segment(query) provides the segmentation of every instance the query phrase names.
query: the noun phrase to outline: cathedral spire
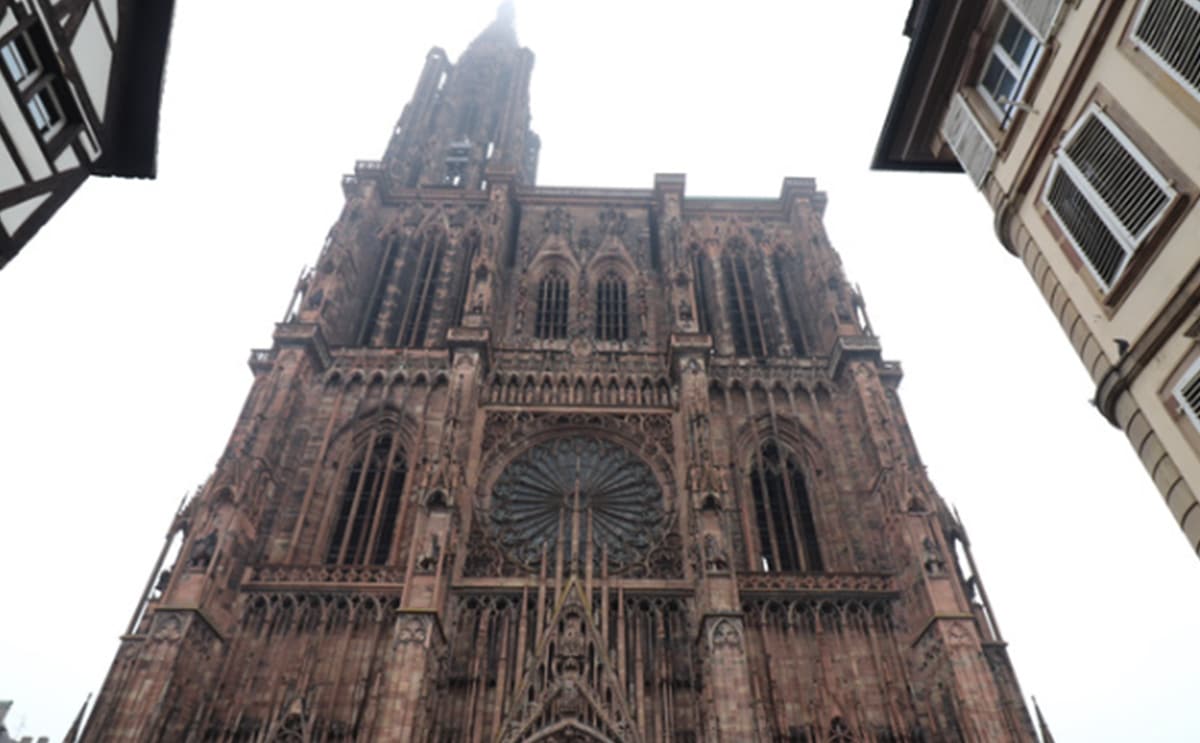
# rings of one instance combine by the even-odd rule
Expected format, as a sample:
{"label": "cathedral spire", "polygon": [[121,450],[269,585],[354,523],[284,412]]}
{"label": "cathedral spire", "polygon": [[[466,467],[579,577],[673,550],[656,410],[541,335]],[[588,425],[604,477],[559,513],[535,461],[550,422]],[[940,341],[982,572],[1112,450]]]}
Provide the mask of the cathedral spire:
{"label": "cathedral spire", "polygon": [[512,174],[531,186],[534,181],[539,140],[529,129],[529,83],[534,54],[519,45],[515,29],[515,14],[511,1],[500,4],[495,18],[469,45],[454,65],[439,48],[430,53],[413,99],[407,106],[384,159],[395,183],[404,187],[435,186],[473,190],[487,188],[488,172]]}
{"label": "cathedral spire", "polygon": [[506,0],[498,6],[495,18],[476,38],[469,47],[468,52],[481,43],[494,43],[503,44],[514,48],[518,46],[515,24],[515,8],[511,0]]}

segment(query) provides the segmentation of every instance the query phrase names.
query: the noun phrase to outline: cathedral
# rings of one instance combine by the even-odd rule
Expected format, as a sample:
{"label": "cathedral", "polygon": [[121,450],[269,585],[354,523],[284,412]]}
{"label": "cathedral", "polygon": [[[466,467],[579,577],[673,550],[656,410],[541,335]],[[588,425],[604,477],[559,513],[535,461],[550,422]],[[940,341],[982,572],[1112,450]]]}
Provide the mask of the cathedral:
{"label": "cathedral", "polygon": [[928,482],[898,397],[901,367],[883,359],[862,303],[822,228],[826,197],[808,178],[786,178],[777,199],[688,198],[682,174],[658,174],[646,189],[543,187],[535,183],[540,141],[530,127],[531,52],[517,42],[510,11],[503,10],[454,63],[434,47],[380,161],[360,161],[344,180],[345,206],[267,350],[252,351],[253,386],[211,478],[180,511],[98,697],[81,740],[258,743],[330,741],[680,743],[913,743],[1038,740],[959,521]]}

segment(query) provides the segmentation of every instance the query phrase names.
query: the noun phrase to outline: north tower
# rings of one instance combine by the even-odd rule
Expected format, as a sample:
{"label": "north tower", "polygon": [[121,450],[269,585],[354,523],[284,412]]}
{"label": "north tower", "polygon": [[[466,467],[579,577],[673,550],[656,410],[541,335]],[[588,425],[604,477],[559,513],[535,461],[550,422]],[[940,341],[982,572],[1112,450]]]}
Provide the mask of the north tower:
{"label": "north tower", "polygon": [[360,162],[343,183],[347,203],[268,349],[252,352],[253,386],[216,471],[171,525],[181,550],[141,600],[89,721],[84,740],[173,741],[739,741],[1034,741],[1035,734],[968,550],[966,533],[926,479],[897,396],[900,366],[883,360],[864,310],[822,228],[825,197],[810,179],[785,179],[779,199],[687,198],[682,175],[658,175],[652,189],[568,189],[536,186],[538,138],[530,129],[528,90],[533,57],[518,45],[510,14],[503,12],[454,64],[434,49],[380,161]]}

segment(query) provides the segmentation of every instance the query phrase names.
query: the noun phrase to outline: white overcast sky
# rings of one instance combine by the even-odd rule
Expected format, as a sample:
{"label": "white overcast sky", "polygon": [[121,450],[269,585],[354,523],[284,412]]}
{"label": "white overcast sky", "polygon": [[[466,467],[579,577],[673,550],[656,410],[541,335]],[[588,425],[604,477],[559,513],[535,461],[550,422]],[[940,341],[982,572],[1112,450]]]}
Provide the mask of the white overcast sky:
{"label": "white overcast sky", "polygon": [[[1200,566],[1126,440],[1088,404],[1094,388],[1024,268],[995,241],[986,204],[963,175],[873,173],[868,164],[908,42],[901,34],[909,0],[754,2],[523,2],[517,6],[518,35],[537,54],[532,93],[534,127],[543,138],[539,184],[650,188],[655,172],[687,172],[690,195],[777,196],[783,176],[812,176],[830,195],[826,226],[852,280],[861,285],[887,357],[904,362],[902,398],[933,482],[962,515],[1024,692],[1036,695],[1059,741],[1197,741]],[[0,275],[0,697],[15,699],[9,732],[60,739],[88,691],[97,692],[181,497],[211,473],[250,385],[248,349],[268,346],[301,267],[313,261],[343,202],[339,181],[357,159],[378,159],[431,45],[441,45],[455,58],[494,15],[494,1],[418,2],[395,0],[210,0],[178,3],[166,76],[156,181],[91,179]]]}

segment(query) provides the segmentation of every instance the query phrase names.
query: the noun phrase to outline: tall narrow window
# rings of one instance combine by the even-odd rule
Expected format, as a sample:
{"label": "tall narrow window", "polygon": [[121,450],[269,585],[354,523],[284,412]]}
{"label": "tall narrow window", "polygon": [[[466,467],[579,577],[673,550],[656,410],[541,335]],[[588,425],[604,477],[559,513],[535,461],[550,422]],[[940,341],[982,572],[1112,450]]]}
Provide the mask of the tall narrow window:
{"label": "tall narrow window", "polygon": [[802,474],[792,458],[784,454],[774,442],[767,442],[752,463],[750,477],[760,554],[760,567],[768,572],[822,571],[823,564],[817,540],[815,521]]}
{"label": "tall narrow window", "polygon": [[359,345],[376,345],[374,338],[380,322],[380,312],[385,294],[392,281],[396,266],[396,254],[400,240],[393,236],[388,240],[380,270],[377,277],[359,335]]}
{"label": "tall narrow window", "polygon": [[569,298],[569,286],[565,277],[559,271],[551,270],[539,281],[535,325],[535,337],[542,339],[558,339],[567,337]]}
{"label": "tall narrow window", "polygon": [[616,341],[625,341],[628,336],[628,320],[627,293],[625,281],[616,274],[610,272],[597,283],[596,328],[596,336],[597,340]]}
{"label": "tall narrow window", "polygon": [[793,279],[793,275],[787,262],[795,263],[797,259],[777,252],[773,256],[773,265],[780,298],[780,305],[784,315],[789,338],[795,355],[800,356],[805,355],[805,345],[802,331],[801,316],[799,310],[799,298],[793,287],[797,283]]}
{"label": "tall narrow window", "polygon": [[761,317],[757,305],[750,272],[745,255],[740,251],[726,252],[722,258],[722,266],[725,280],[727,312],[736,355],[763,358],[769,355],[770,350],[767,345]]}
{"label": "tall narrow window", "polygon": [[374,444],[357,456],[348,471],[336,519],[326,552],[326,564],[363,564],[382,565],[388,561],[396,527],[406,475],[406,456],[398,446],[393,453],[393,438],[383,434],[374,440]]}
{"label": "tall narrow window", "polygon": [[467,293],[470,287],[471,267],[479,248],[480,238],[478,232],[471,232],[464,239],[460,249],[460,258],[459,265],[455,278],[455,289],[452,295],[454,303],[451,309],[451,318],[448,327],[458,327],[461,323],[467,301]]}
{"label": "tall narrow window", "polygon": [[696,250],[693,254],[693,263],[695,286],[695,293],[696,315],[699,333],[712,333],[712,327],[710,311],[711,283],[707,259],[702,251]]}
{"label": "tall narrow window", "polygon": [[445,244],[445,236],[438,231],[426,234],[404,258],[399,274],[388,326],[387,345],[399,347],[419,347],[424,344],[437,287]]}
{"label": "tall narrow window", "polygon": [[1124,271],[1132,255],[1161,220],[1176,193],[1167,180],[1117,126],[1096,104],[1092,104],[1067,135],[1054,160],[1043,197],[1051,212],[1082,259],[1105,290],[1110,289]]}

